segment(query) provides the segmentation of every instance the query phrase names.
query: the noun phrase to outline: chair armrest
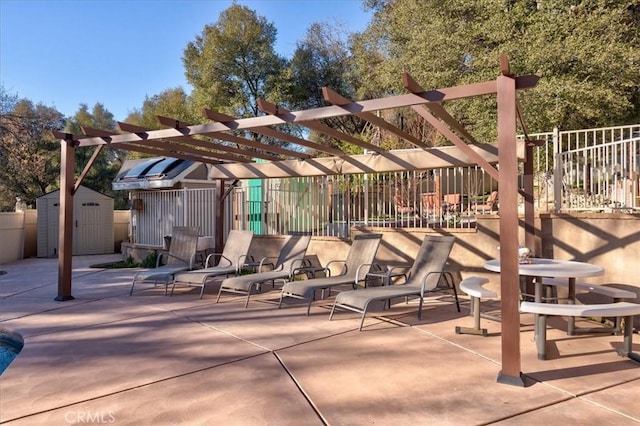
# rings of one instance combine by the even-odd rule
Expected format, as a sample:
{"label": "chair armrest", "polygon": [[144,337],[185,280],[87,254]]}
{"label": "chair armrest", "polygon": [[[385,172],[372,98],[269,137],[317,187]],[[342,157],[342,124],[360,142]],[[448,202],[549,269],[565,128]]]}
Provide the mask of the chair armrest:
{"label": "chair armrest", "polygon": [[344,270],[346,269],[346,260],[330,260],[324,267],[327,272],[327,276],[331,276],[330,270],[329,266],[333,263],[343,263],[343,269],[341,273],[338,275],[342,275],[348,271]]}
{"label": "chair armrest", "polygon": [[[424,295],[426,280],[433,274],[439,274],[441,275],[440,279],[444,276],[447,283],[451,288],[456,288],[453,286],[455,286],[451,272],[442,270],[443,271],[432,271],[426,274],[421,284],[421,294]],[[437,288],[437,282],[434,288]],[[440,280],[439,278],[438,283]]]}
{"label": "chair armrest", "polygon": [[240,255],[237,260],[236,267],[236,272],[238,272],[243,268],[241,267],[249,262],[252,263],[255,263],[253,256],[249,255]]}
{"label": "chair armrest", "polygon": [[[268,262],[268,260],[273,259],[277,260],[278,258],[274,256],[267,256],[269,257],[265,257],[260,260],[258,272],[262,271],[263,266],[267,265],[271,265],[271,270],[276,270],[275,266],[276,266],[274,262]],[[281,269],[283,265],[280,265],[279,269]]]}
{"label": "chair armrest", "polygon": [[[354,286],[361,280],[360,277],[361,269],[367,266],[371,267],[372,266],[376,264],[374,263],[365,263],[359,265],[356,271],[356,275],[355,279]],[[367,274],[363,274],[362,279],[363,280],[365,280]]]}
{"label": "chair armrest", "polygon": [[224,259],[229,261],[230,263],[230,260],[224,256],[223,255],[222,253],[212,253],[207,256],[205,261],[204,263],[204,267],[206,268],[210,266],[215,266],[213,265],[209,265],[210,259],[215,258],[213,257],[217,255],[221,256],[221,260]]}

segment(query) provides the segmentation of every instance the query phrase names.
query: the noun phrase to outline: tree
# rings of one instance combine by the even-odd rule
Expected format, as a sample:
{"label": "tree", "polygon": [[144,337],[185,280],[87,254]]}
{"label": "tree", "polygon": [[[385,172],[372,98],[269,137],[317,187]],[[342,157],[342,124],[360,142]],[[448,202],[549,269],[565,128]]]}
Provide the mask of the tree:
{"label": "tree", "polygon": [[[640,78],[640,34],[637,30],[640,20],[640,8],[637,1],[570,0],[511,0],[498,2],[491,0],[466,1],[462,0],[367,0],[375,13],[374,21],[361,37],[360,49],[357,53],[360,72],[375,70],[363,83],[369,92],[401,93],[400,73],[407,70],[426,90],[493,79],[497,76],[499,54],[507,53],[515,75],[540,71],[544,76],[536,88],[520,94],[529,132],[549,131],[555,126],[568,129],[615,125],[637,121],[640,116],[638,82]],[[495,98],[489,97],[452,102],[446,108],[482,142],[493,142],[496,136]],[[375,48],[379,49],[370,58],[366,55]]]}
{"label": "tree", "polygon": [[[83,181],[83,185],[110,197],[114,198],[114,209],[126,209],[127,201],[127,194],[122,191],[113,191],[112,183],[126,157],[125,151],[105,147],[101,152]],[[77,135],[82,133],[82,126],[115,132],[116,127],[113,115],[100,103],[96,103],[90,113],[87,104],[81,104],[76,114],[67,121],[65,131]],[[80,147],[76,149],[75,164],[75,174],[77,177],[84,168],[91,157],[96,147]]]}
{"label": "tree", "polygon": [[10,95],[0,86],[0,197],[0,210],[13,210],[15,203],[15,197],[19,197],[29,205],[35,205],[36,198],[58,188],[60,165],[59,142],[51,134],[51,130],[61,130],[65,124],[64,116],[54,108],[46,106],[40,103],[35,105],[28,99],[19,99],[17,95]]}
{"label": "tree", "polygon": [[217,22],[206,26],[200,35],[184,49],[183,60],[187,80],[194,88],[192,94],[195,108],[200,111],[204,108],[214,109],[236,117],[251,117],[260,115],[256,99],[261,98],[274,102],[280,101],[280,80],[286,61],[275,53],[274,47],[277,32],[273,24],[246,7],[234,4],[221,13]]}
{"label": "tree", "polygon": [[[288,75],[288,86],[284,96],[291,108],[297,110],[321,107],[327,104],[323,97],[322,88],[327,87],[343,96],[352,99],[356,99],[356,90],[359,84],[354,71],[349,40],[350,34],[339,26],[316,22],[311,24],[307,31],[303,40],[299,41],[287,71]],[[325,120],[325,124],[348,134],[359,134],[365,129],[366,123],[357,117],[352,115],[337,117]],[[321,144],[333,146],[346,151],[353,150],[353,147],[326,136],[312,131],[309,138]],[[354,153],[361,153],[361,148],[355,148]]]}
{"label": "tree", "polygon": [[199,123],[202,119],[202,114],[194,110],[191,99],[181,87],[177,87],[164,90],[158,94],[145,98],[141,109],[136,109],[127,117],[126,122],[150,129],[157,129],[161,128],[157,121],[156,116],[163,116],[177,119],[189,123]]}

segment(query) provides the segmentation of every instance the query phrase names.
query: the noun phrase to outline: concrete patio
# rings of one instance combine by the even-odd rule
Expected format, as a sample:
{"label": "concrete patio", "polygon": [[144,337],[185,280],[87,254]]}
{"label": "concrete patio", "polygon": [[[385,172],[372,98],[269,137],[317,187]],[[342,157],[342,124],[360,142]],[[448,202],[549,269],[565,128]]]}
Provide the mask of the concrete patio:
{"label": "concrete patio", "polygon": [[[26,346],[0,378],[0,423],[15,425],[94,423],[137,424],[311,425],[506,424],[541,424],[620,425],[640,423],[640,364],[617,355],[614,348],[622,344],[622,337],[604,334],[568,336],[562,331],[564,319],[558,318],[549,332],[549,361],[538,361],[533,336],[533,317],[521,316],[522,370],[529,386],[522,388],[496,383],[501,359],[500,323],[483,321],[490,333],[489,337],[455,334],[455,325],[472,326],[466,298],[459,314],[449,296],[427,302],[422,321],[416,318],[416,303],[395,305],[391,310],[374,312],[366,321],[364,331],[358,332],[359,314],[340,312],[328,322],[330,301],[318,301],[307,318],[305,304],[289,304],[277,310],[277,292],[268,291],[252,299],[248,309],[243,308],[244,296],[226,296],[216,305],[217,285],[208,286],[204,299],[198,299],[198,289],[178,288],[174,297],[164,297],[162,288],[141,284],[132,297],[128,293],[134,269],[102,270],[88,266],[121,258],[115,255],[73,257],[73,301],[55,302],[58,274],[56,259],[29,259],[2,265],[7,274],[0,276],[0,327],[14,329],[24,336]],[[635,334],[634,351],[640,351],[640,338]]]}

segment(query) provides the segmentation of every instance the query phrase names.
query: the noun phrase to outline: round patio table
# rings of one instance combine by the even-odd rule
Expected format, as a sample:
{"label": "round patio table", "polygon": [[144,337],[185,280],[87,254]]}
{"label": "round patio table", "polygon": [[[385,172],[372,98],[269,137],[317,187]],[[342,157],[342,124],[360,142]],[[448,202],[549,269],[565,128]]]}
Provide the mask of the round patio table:
{"label": "round patio table", "polygon": [[[576,289],[576,278],[580,277],[601,276],[604,272],[604,268],[599,266],[584,262],[539,258],[530,258],[527,263],[519,263],[519,274],[523,276],[563,278],[568,278],[568,297],[571,304],[575,303]],[[485,262],[485,269],[495,272],[500,272],[500,263],[499,259],[493,259]],[[542,285],[541,280],[536,280],[535,287],[535,302],[542,302]],[[575,331],[575,318],[571,317],[568,320],[568,334],[573,335]]]}

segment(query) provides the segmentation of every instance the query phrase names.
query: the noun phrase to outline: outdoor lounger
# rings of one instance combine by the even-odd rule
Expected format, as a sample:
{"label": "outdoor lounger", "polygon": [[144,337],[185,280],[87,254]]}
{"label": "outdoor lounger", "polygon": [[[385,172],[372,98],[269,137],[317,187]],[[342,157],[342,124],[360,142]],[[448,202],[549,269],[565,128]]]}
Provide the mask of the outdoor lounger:
{"label": "outdoor lounger", "polygon": [[453,289],[457,307],[459,312],[460,310],[457,293],[451,274],[443,271],[455,241],[455,237],[449,236],[425,236],[412,267],[404,284],[365,288],[365,289],[340,292],[336,297],[330,316],[330,321],[337,307],[362,313],[360,327],[361,331],[369,304],[374,301],[389,301],[393,298],[416,296],[420,298],[417,318],[421,319],[424,295],[430,292],[439,292],[445,289],[437,286],[443,277],[449,289]]}
{"label": "outdoor lounger", "polygon": [[[145,282],[153,282],[155,286],[159,282],[165,283],[165,295],[167,294],[168,286],[175,273],[193,269],[196,255],[199,227],[173,227],[171,243],[168,253],[163,253],[159,255],[157,259],[156,268],[145,270],[137,273],[132,280],[132,285],[130,291],[131,296],[136,283]],[[165,265],[160,266],[161,259],[166,255],[168,257]]]}
{"label": "outdoor lounger", "polygon": [[[246,275],[242,275],[228,278],[222,281],[216,302],[219,302],[222,292],[226,292],[247,294],[245,308],[248,307],[250,296],[254,288],[258,289],[261,283],[270,281],[274,282],[278,280],[285,282],[289,280],[296,269],[302,265],[311,237],[309,236],[288,236],[278,257],[273,270]],[[259,263],[262,265],[266,258]]]}
{"label": "outdoor lounger", "polygon": [[307,315],[309,315],[311,305],[314,299],[315,291],[319,289],[323,290],[333,287],[348,284],[352,284],[355,289],[359,281],[365,280],[374,259],[382,238],[382,234],[359,234],[354,237],[352,245],[347,256],[346,260],[332,260],[325,267],[325,271],[329,271],[329,267],[331,263],[338,262],[344,263],[343,269],[341,274],[337,276],[331,276],[301,281],[291,281],[284,284],[281,294],[279,304],[280,308],[284,297],[291,297],[306,300],[308,300]]}
{"label": "outdoor lounger", "polygon": [[[231,230],[228,236],[223,250],[221,254],[215,253],[209,255],[206,260],[205,264],[205,268],[193,271],[188,271],[177,273],[174,276],[172,289],[170,294],[173,295],[176,284],[194,287],[201,287],[200,298],[202,298],[204,293],[206,282],[212,277],[236,275],[248,257],[249,250],[253,236],[253,231]],[[217,255],[221,256],[217,265],[208,267],[209,263]]]}

